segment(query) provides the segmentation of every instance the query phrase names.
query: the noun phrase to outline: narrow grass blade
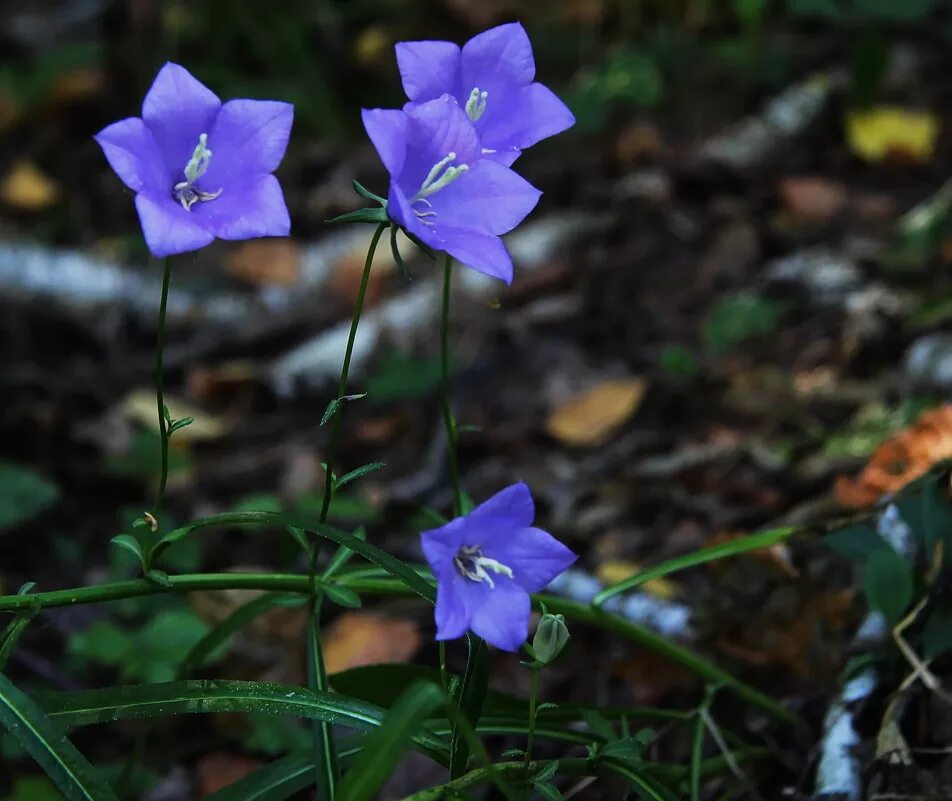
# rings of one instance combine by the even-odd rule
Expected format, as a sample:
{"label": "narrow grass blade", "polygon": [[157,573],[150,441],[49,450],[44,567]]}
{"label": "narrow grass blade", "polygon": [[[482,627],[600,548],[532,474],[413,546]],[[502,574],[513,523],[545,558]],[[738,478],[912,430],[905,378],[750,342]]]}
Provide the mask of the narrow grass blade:
{"label": "narrow grass blade", "polygon": [[108,785],[100,778],[93,767],[71,743],[57,724],[52,721],[38,705],[17,688],[4,676],[0,673],[0,725],[9,732],[34,759],[69,801],[118,801],[117,797]]}

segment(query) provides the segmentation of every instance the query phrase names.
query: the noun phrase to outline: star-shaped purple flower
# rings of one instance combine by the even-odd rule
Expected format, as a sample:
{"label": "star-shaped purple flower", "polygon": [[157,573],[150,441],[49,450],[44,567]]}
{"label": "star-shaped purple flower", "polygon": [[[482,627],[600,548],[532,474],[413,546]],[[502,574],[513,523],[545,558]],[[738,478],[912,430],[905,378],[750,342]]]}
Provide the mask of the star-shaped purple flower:
{"label": "star-shaped purple flower", "polygon": [[577,559],[576,555],[546,532],[532,526],[535,508],[528,487],[522,482],[501,491],[466,515],[421,535],[423,551],[438,582],[435,616],[438,641],[460,637],[469,629],[496,647],[508,651],[517,651],[527,639],[530,614],[530,593],[543,589]]}
{"label": "star-shaped purple flower", "polygon": [[387,213],[393,221],[434,249],[445,252],[477,271],[511,282],[513,271],[512,259],[499,236],[514,229],[536,205],[541,193],[511,169],[481,156],[479,137],[469,117],[449,94],[417,106],[408,111],[382,109],[362,110],[364,126],[391,177]]}
{"label": "star-shaped purple flower", "polygon": [[179,65],[167,63],[160,71],[143,101],[142,116],[124,119],[107,127],[95,136],[113,170],[136,195],[135,202],[146,243],[154,256],[159,257],[200,249],[217,238],[230,240],[289,235],[290,221],[280,185],[272,174],[285,154],[293,118],[293,106],[284,102],[237,99],[222,103],[217,96]]}
{"label": "star-shaped purple flower", "polygon": [[439,41],[400,42],[396,46],[396,54],[404,88],[409,99],[406,110],[447,93],[455,97],[473,121],[480,136],[483,154],[508,166],[519,157],[521,150],[571,127],[575,121],[573,114],[551,90],[535,80],[535,65],[531,43],[521,23],[510,23],[490,29],[472,38],[461,48],[453,42]]}

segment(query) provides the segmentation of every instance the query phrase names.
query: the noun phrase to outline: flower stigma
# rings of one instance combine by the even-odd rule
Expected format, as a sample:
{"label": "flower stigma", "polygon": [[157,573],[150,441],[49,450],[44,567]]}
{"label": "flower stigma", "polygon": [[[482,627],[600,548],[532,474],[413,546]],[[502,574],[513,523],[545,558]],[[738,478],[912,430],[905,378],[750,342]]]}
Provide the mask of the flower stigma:
{"label": "flower stigma", "polygon": [[488,91],[480,91],[479,87],[474,87],[471,92],[465,106],[465,112],[474,123],[482,117],[485,112],[487,104]]}
{"label": "flower stigma", "polygon": [[414,213],[421,222],[432,226],[432,222],[424,218],[436,217],[436,212],[432,210],[432,203],[426,199],[447,186],[469,170],[469,166],[465,164],[452,167],[452,162],[457,158],[457,154],[451,151],[431,168],[418,191],[410,200],[411,206],[422,202],[427,208],[423,210],[414,209]]}
{"label": "flower stigma", "polygon": [[194,183],[206,173],[213,152],[207,146],[207,133],[202,133],[199,137],[199,141],[184,169],[185,181],[177,183],[173,188],[173,196],[182,206],[186,211],[190,211],[192,206],[197,202],[204,202],[216,199],[222,192],[221,188],[214,192],[206,192],[195,187]]}
{"label": "flower stigma", "polygon": [[461,546],[454,558],[454,564],[458,572],[464,577],[475,582],[486,582],[491,590],[495,588],[494,582],[487,569],[497,574],[500,574],[513,579],[513,573],[510,568],[494,559],[484,557],[480,546]]}

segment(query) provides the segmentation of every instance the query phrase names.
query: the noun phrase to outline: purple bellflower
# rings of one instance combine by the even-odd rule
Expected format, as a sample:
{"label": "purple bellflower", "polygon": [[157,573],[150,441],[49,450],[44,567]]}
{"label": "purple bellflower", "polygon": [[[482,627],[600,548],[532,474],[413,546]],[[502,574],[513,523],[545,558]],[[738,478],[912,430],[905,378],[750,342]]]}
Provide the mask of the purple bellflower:
{"label": "purple bellflower", "polygon": [[387,208],[389,218],[433,249],[446,252],[466,266],[511,283],[513,271],[512,259],[499,236],[516,227],[536,205],[541,193],[508,167],[481,156],[479,137],[470,119],[452,96],[445,95],[417,105],[408,111],[381,109],[362,110],[364,126],[391,177]]}
{"label": "purple bellflower", "polygon": [[118,177],[136,194],[135,202],[146,243],[157,258],[200,249],[217,238],[230,240],[289,235],[290,221],[280,185],[273,173],[285,154],[293,118],[293,106],[284,102],[237,99],[222,103],[217,96],[179,65],[167,63],[159,72],[143,102],[142,117],[127,118],[106,127],[95,138]]}
{"label": "purple bellflower", "polygon": [[480,136],[483,155],[507,165],[512,164],[523,149],[571,127],[575,121],[573,114],[551,90],[535,80],[535,64],[531,44],[524,28],[517,22],[492,28],[472,38],[461,48],[453,42],[439,41],[400,42],[396,46],[396,54],[404,88],[409,99],[405,111],[447,93],[456,98],[473,122]]}
{"label": "purple bellflower", "polygon": [[530,614],[530,593],[543,589],[577,559],[576,555],[546,532],[532,526],[535,508],[528,487],[522,482],[501,491],[466,515],[421,535],[423,551],[438,582],[435,616],[438,640],[458,638],[469,629],[499,649],[516,652],[527,639]]}

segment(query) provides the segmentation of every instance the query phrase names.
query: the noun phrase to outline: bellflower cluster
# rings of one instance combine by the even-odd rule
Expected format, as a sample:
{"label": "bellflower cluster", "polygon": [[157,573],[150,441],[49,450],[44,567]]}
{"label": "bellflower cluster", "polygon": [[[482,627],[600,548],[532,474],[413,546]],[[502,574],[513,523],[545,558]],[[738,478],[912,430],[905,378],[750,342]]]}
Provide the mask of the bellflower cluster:
{"label": "bellflower cluster", "polygon": [[501,491],[466,515],[421,535],[422,547],[438,583],[436,608],[437,640],[461,637],[468,629],[502,650],[517,651],[527,639],[530,613],[530,593],[541,590],[575,561],[577,556],[546,532],[532,526],[535,514],[533,500],[526,484],[518,483]]}
{"label": "bellflower cluster", "polygon": [[572,113],[549,89],[534,81],[535,68],[531,45],[522,26],[516,23],[496,27],[471,39],[462,49],[450,42],[399,42],[395,51],[409,101],[402,110],[363,110],[363,124],[391,178],[386,210],[391,220],[431,248],[445,252],[475,270],[511,283],[513,271],[512,259],[499,237],[515,228],[536,205],[541,193],[509,168],[523,149],[574,124]]}
{"label": "bellflower cluster", "polygon": [[181,66],[168,62],[159,72],[143,101],[142,116],[127,118],[106,127],[95,137],[114,171],[128,188],[136,193],[135,202],[146,242],[153,256],[162,257],[199,249],[218,238],[231,241],[267,236],[287,236],[291,225],[280,185],[273,174],[285,154],[293,118],[293,105],[284,102],[237,99],[222,103],[218,97]]}

